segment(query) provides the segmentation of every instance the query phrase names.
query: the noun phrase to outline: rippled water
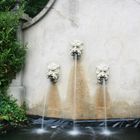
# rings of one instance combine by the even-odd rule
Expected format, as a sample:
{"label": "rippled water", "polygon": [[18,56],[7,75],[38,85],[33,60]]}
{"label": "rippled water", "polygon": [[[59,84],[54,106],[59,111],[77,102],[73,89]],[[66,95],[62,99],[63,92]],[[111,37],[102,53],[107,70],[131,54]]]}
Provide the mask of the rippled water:
{"label": "rippled water", "polygon": [[73,128],[64,128],[57,126],[59,127],[51,127],[43,130],[39,130],[41,129],[37,127],[31,128],[27,128],[14,130],[4,135],[0,136],[0,140],[140,140],[140,128],[108,128],[107,132],[106,129],[104,132],[104,128],[96,128],[88,126],[86,127],[78,127],[74,130]]}

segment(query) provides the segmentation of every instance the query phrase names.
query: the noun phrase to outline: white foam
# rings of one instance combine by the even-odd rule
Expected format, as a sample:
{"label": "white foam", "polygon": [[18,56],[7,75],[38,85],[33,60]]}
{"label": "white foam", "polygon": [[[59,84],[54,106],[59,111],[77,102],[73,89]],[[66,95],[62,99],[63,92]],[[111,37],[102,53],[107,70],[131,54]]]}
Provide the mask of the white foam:
{"label": "white foam", "polygon": [[101,133],[103,135],[108,136],[112,135],[112,132],[111,131],[107,129],[103,129]]}
{"label": "white foam", "polygon": [[68,131],[68,134],[74,136],[80,135],[82,133],[76,128],[71,129],[73,130]]}
{"label": "white foam", "polygon": [[42,134],[49,132],[48,131],[42,128],[37,128],[39,129],[35,129],[34,128],[33,133]]}
{"label": "white foam", "polygon": [[59,126],[51,126],[51,128],[57,128]]}

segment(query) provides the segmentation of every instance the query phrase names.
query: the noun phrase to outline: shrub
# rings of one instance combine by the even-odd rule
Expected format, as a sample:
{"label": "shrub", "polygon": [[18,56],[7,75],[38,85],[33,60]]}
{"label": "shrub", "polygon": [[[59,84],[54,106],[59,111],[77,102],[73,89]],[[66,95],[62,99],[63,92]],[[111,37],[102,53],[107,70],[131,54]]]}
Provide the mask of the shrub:
{"label": "shrub", "polygon": [[25,57],[25,52],[26,52],[24,47],[17,41],[16,37],[16,33],[19,22],[19,15],[11,12],[2,12],[4,13],[0,13],[0,94],[5,94],[7,89],[13,78],[15,78],[17,72],[19,72],[23,66]]}
{"label": "shrub", "polygon": [[5,120],[9,122],[10,124],[15,126],[18,125],[23,122],[27,120],[25,113],[25,110],[19,107],[17,104],[15,99],[11,99],[11,97],[9,96],[2,96],[0,95],[1,96],[0,99],[0,104],[1,108],[0,110],[1,120]]}
{"label": "shrub", "polygon": [[9,11],[14,8],[15,4],[16,4],[16,0],[0,0],[0,11],[4,12],[5,11]]}
{"label": "shrub", "polygon": [[[19,21],[22,14],[22,10],[20,9],[17,11],[10,11],[13,9],[16,0],[0,0],[0,11],[3,11],[1,12],[0,13],[0,121],[5,120],[12,125],[17,125],[23,122],[27,119],[25,113],[25,111],[17,105],[16,100],[12,98],[7,95],[7,90],[13,78],[14,79],[16,77],[16,73],[18,73],[23,67],[25,59],[25,56],[26,50],[24,46],[18,42],[16,32],[17,34],[17,29],[19,25]],[[0,125],[0,128],[2,128],[2,125]]]}

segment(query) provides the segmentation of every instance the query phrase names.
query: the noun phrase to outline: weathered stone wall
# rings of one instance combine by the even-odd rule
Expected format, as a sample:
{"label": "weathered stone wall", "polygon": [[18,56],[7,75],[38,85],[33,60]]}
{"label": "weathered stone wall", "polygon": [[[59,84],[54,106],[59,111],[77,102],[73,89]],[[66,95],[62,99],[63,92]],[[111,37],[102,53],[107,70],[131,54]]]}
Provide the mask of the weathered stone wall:
{"label": "weathered stone wall", "polygon": [[[24,43],[28,43],[28,50],[26,62],[23,79],[23,84],[26,90],[26,101],[29,108],[28,113],[42,115],[44,97],[49,94],[52,87],[50,82],[46,77],[48,64],[52,62],[58,63],[61,67],[60,79],[54,88],[53,95],[58,94],[60,97],[54,97],[52,96],[50,100],[55,104],[52,108],[52,113],[51,111],[51,107],[49,107],[49,112],[46,108],[46,115],[52,117],[62,117],[73,118],[72,112],[73,108],[72,91],[73,84],[72,71],[74,62],[69,53],[70,43],[74,40],[81,40],[84,44],[84,51],[77,72],[79,77],[77,87],[78,85],[77,92],[77,118],[82,119],[90,119],[103,118],[104,105],[100,103],[103,101],[102,94],[102,90],[97,83],[96,76],[96,66],[102,63],[109,65],[110,69],[110,76],[107,87],[108,98],[108,117],[115,118],[119,118],[140,117],[140,1],[138,0],[80,0],[74,3],[72,0],[58,0],[49,12],[40,21],[29,28],[25,29],[23,33],[24,37]],[[52,105],[49,100],[48,105]],[[56,107],[57,111],[53,109]]]}

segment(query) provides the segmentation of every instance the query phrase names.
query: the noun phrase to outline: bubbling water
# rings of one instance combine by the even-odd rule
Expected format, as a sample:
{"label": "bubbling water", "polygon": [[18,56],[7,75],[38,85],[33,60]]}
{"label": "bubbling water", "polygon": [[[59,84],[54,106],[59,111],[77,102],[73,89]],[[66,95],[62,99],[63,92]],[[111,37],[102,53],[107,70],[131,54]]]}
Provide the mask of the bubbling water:
{"label": "bubbling water", "polygon": [[103,129],[101,132],[102,135],[108,136],[112,135],[112,132],[108,129]]}
{"label": "bubbling water", "polygon": [[37,128],[39,129],[35,129],[31,132],[33,133],[40,134],[48,133],[48,131],[46,129],[42,128]]}
{"label": "bubbling water", "polygon": [[74,136],[80,135],[81,133],[79,129],[75,127],[71,130],[67,132],[69,133],[67,134]]}

